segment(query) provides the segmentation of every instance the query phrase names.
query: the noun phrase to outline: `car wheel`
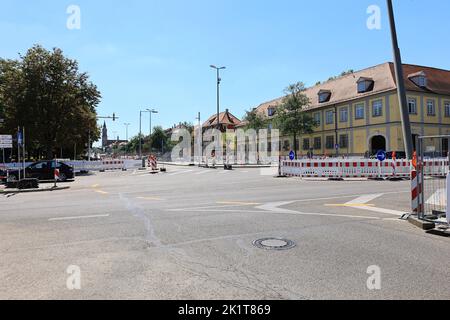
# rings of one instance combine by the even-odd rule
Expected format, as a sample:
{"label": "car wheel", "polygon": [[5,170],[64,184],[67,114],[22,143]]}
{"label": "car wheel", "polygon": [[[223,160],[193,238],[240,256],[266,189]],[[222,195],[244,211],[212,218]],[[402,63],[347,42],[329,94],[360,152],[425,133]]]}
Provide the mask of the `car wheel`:
{"label": "car wheel", "polygon": [[60,176],[59,181],[65,182],[67,179],[66,175],[64,173],[60,173]]}
{"label": "car wheel", "polygon": [[18,181],[18,177],[15,175],[9,175],[8,180],[10,182],[16,182]]}

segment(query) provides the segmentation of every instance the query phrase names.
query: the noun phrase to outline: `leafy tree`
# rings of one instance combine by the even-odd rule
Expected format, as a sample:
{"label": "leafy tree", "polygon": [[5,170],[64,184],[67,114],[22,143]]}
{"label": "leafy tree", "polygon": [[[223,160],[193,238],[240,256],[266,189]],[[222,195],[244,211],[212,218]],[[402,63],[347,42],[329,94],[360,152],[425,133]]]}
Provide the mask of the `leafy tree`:
{"label": "leafy tree", "polygon": [[315,121],[309,114],[305,112],[305,108],[310,105],[310,99],[304,94],[305,88],[304,84],[301,82],[288,86],[285,90],[286,95],[277,111],[277,115],[275,121],[278,128],[286,135],[292,135],[294,139],[295,158],[297,158],[298,145],[297,140],[297,136],[304,134],[308,134],[312,133],[315,126],[317,125]]}
{"label": "leafy tree", "polygon": [[152,143],[152,149],[162,150],[164,145],[164,148],[168,149],[168,142],[169,138],[164,130],[161,126],[156,126],[153,131],[151,139]]}
{"label": "leafy tree", "polygon": [[[262,129],[267,128],[268,122],[268,120],[261,114],[257,112],[257,109],[253,109],[251,110],[246,112],[246,114],[243,119],[246,123],[245,129],[247,130],[252,129],[256,131],[258,133],[260,129]],[[257,133],[257,139],[258,139],[256,143],[257,153],[257,161],[259,164],[259,136]]]}
{"label": "leafy tree", "polygon": [[101,135],[96,123],[96,108],[100,101],[101,95],[96,86],[90,82],[88,74],[79,72],[77,62],[64,56],[62,50],[55,48],[49,51],[37,45],[28,50],[25,56],[20,55],[18,60],[10,60],[0,59],[0,105],[4,106],[5,119],[4,130],[11,133],[15,132],[18,126],[26,127],[26,137],[28,150],[38,155],[44,152],[47,158],[51,158],[62,149],[71,154],[75,145],[80,153],[87,149],[89,131],[92,141],[97,141]]}
{"label": "leafy tree", "polygon": [[246,116],[245,114],[243,121],[247,123],[246,124],[245,128],[248,129],[253,129],[257,131],[261,129],[263,129],[267,127],[267,119],[261,114],[257,112],[257,109],[253,109],[251,110],[246,112]]}

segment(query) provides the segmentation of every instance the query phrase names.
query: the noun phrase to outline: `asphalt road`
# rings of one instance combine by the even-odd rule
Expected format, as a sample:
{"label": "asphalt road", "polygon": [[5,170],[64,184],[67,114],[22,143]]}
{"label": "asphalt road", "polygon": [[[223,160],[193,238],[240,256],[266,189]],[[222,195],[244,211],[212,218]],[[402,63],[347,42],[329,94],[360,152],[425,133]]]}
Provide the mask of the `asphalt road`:
{"label": "asphalt road", "polygon": [[[409,182],[344,181],[340,182],[274,178],[260,173],[260,169],[241,169],[230,171],[194,168],[168,167],[168,173],[154,175],[140,171],[102,173],[77,178],[69,190],[47,193],[18,194],[10,197],[0,196],[0,299],[450,299],[450,239],[427,234],[399,218],[402,213],[409,210]],[[269,237],[284,238],[294,241],[296,246],[290,250],[276,251],[260,249],[253,245],[253,241]],[[69,265],[79,267],[81,290],[69,290],[67,284]],[[368,269],[376,265],[381,272],[380,290],[368,290]]]}

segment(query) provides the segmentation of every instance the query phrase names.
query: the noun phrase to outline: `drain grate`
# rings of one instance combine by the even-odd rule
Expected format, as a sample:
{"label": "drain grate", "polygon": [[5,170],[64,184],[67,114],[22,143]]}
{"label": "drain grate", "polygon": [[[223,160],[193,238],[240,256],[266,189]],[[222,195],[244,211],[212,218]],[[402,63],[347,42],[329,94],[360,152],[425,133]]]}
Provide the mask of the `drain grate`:
{"label": "drain grate", "polygon": [[258,248],[268,250],[288,250],[294,248],[296,245],[293,241],[285,239],[277,238],[264,238],[262,239],[254,240],[253,245]]}

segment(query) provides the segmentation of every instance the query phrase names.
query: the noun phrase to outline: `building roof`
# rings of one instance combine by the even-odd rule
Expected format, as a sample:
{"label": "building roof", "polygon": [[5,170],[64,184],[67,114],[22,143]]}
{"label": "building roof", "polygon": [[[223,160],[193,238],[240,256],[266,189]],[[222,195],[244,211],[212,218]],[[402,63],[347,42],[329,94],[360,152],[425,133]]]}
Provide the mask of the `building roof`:
{"label": "building roof", "polygon": [[[311,102],[307,110],[315,109],[351,101],[355,99],[362,98],[376,94],[392,91],[397,89],[395,74],[395,68],[393,63],[389,62],[343,76],[317,85],[309,88],[304,92]],[[450,71],[446,70],[414,65],[404,64],[403,66],[405,85],[407,91],[413,91],[431,93],[450,96]],[[278,107],[281,103],[284,97],[281,97],[276,99],[262,104],[257,107],[258,112],[263,114],[267,117],[267,110],[271,107]],[[357,86],[357,82],[361,79],[371,79],[374,83],[373,90],[363,93],[358,93]],[[427,78],[427,84],[426,88],[419,87],[410,79],[413,75],[417,75],[423,72]],[[318,102],[318,92],[331,91],[331,99],[323,104]]]}
{"label": "building roof", "polygon": [[[241,120],[232,114],[230,113],[228,109],[226,109],[226,111],[219,114],[219,122],[221,125],[230,126],[237,126],[241,124]],[[217,115],[212,115],[203,125],[203,127],[211,127],[217,125]]]}

